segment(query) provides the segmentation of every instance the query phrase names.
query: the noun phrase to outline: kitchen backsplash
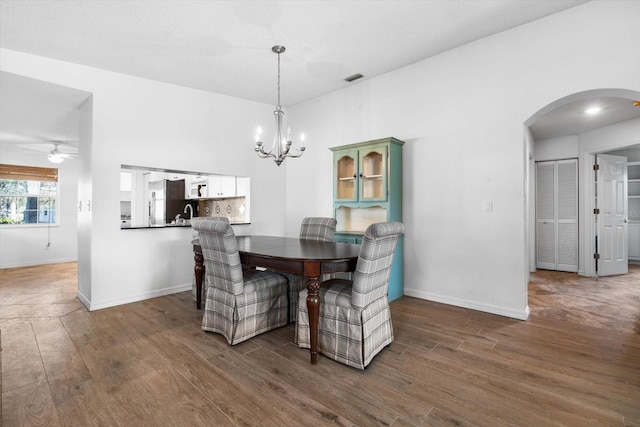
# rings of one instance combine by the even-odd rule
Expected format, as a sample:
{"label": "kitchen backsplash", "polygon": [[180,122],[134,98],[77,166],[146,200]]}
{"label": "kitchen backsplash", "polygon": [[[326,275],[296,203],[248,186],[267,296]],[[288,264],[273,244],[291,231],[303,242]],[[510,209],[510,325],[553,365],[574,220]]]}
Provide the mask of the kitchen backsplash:
{"label": "kitchen backsplash", "polygon": [[220,217],[227,217],[232,224],[248,223],[248,210],[246,209],[245,198],[243,195],[238,197],[234,197],[214,199],[202,199],[198,201],[198,212],[197,216]]}

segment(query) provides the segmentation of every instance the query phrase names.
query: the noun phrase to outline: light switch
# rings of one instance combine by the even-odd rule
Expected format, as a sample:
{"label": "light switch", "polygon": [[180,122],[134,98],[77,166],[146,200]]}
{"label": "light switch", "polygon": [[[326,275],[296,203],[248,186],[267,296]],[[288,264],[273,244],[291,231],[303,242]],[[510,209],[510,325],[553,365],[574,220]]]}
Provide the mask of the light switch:
{"label": "light switch", "polygon": [[484,201],[483,206],[483,211],[486,212],[492,212],[492,207],[493,209],[492,202],[492,201],[488,200],[490,201]]}

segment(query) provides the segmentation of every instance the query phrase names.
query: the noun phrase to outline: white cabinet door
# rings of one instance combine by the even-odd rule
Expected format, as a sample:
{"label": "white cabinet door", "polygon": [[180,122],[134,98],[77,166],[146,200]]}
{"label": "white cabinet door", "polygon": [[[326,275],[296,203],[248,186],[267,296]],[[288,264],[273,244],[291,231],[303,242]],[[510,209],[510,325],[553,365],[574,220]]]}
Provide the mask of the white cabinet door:
{"label": "white cabinet door", "polygon": [[236,190],[237,196],[247,196],[249,195],[250,185],[250,178],[248,177],[236,177]]}
{"label": "white cabinet door", "polygon": [[209,192],[208,197],[212,198],[231,197],[236,196],[236,176],[227,176],[219,175],[217,176],[209,176]]}

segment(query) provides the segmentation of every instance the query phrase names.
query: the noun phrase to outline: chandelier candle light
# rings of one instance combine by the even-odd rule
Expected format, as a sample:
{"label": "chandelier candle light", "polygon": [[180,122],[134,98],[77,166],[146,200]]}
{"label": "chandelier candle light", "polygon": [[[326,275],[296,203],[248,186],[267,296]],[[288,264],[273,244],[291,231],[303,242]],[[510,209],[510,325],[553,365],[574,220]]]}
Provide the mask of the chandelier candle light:
{"label": "chandelier candle light", "polygon": [[[272,147],[268,152],[265,151],[261,139],[262,130],[260,126],[257,128],[255,137],[256,143],[254,150],[260,158],[268,158],[273,157],[275,162],[278,166],[288,157],[295,158],[302,156],[305,149],[304,144],[304,134],[301,134],[300,139],[301,142],[300,147],[294,154],[290,153],[290,149],[292,145],[291,136],[291,128],[287,126],[286,138],[283,134],[282,129],[284,112],[282,111],[280,103],[280,54],[285,51],[285,46],[272,46],[272,51],[278,55],[277,93],[277,106],[273,113],[275,117],[276,132],[274,136]],[[274,152],[277,146],[277,150],[274,154]]]}

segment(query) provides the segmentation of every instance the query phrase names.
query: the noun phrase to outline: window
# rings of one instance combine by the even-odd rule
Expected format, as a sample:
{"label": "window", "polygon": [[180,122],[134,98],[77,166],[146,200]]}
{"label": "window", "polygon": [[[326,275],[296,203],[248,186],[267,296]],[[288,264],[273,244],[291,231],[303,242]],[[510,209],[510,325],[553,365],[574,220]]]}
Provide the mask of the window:
{"label": "window", "polygon": [[58,168],[47,168],[0,164],[0,226],[11,224],[58,224]]}

